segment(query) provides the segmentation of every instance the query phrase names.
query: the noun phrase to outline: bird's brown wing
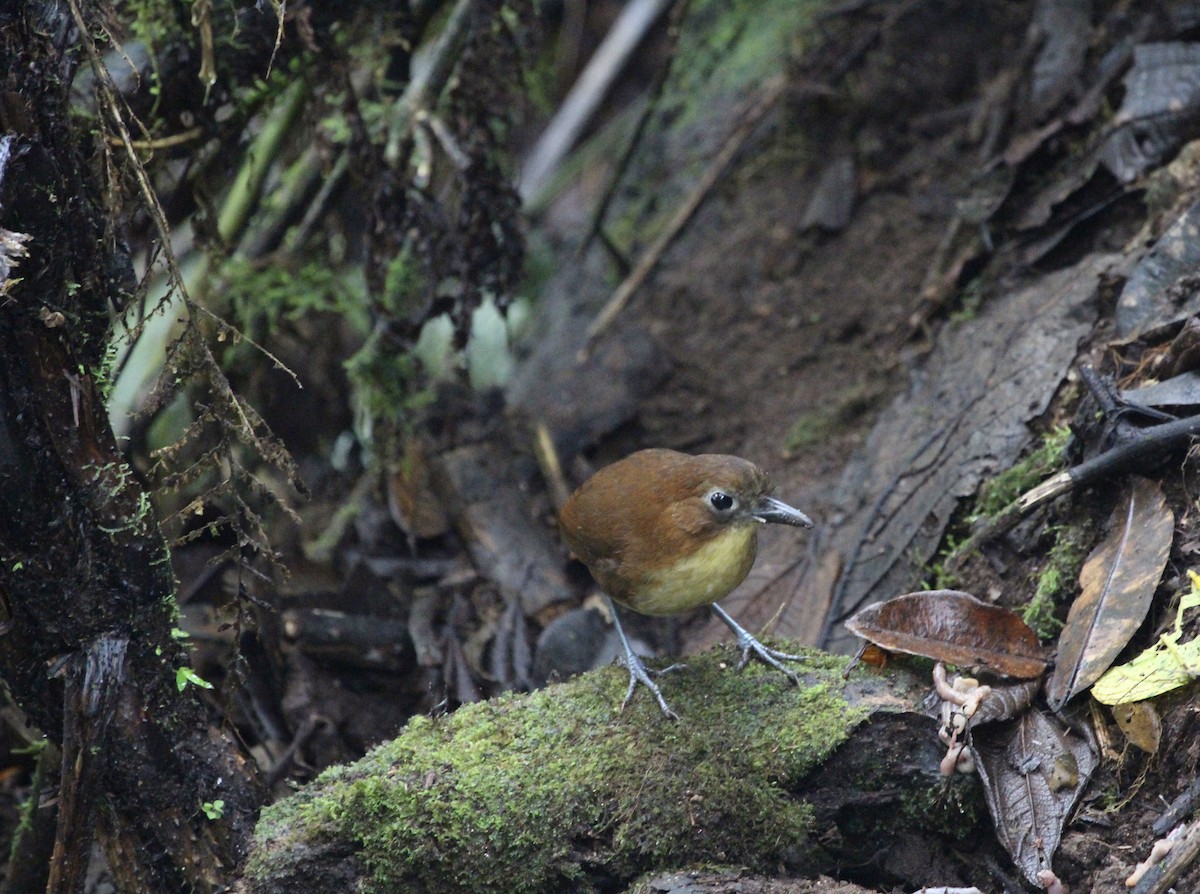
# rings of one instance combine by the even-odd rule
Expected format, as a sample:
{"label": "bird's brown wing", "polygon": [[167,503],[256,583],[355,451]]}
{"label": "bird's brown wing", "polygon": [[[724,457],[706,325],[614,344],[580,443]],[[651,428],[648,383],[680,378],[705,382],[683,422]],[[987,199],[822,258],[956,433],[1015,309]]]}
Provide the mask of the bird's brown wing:
{"label": "bird's brown wing", "polygon": [[677,535],[675,521],[669,517],[671,502],[663,498],[663,489],[675,486],[683,464],[691,458],[665,450],[642,451],[600,471],[582,485],[565,504],[560,516],[563,537],[570,549],[591,571],[601,588],[615,599],[636,608],[635,592],[642,581],[642,574],[634,570],[659,567],[671,545],[665,541]]}

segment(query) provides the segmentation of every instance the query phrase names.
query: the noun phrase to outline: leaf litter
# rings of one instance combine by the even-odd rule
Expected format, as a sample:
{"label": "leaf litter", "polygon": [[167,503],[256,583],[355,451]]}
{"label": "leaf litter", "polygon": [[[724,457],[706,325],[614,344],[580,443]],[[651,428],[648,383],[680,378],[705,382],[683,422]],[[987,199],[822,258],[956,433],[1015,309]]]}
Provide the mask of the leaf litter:
{"label": "leaf litter", "polygon": [[1108,537],[1088,556],[1079,574],[1081,590],[1069,610],[1067,622],[1060,636],[1056,667],[1046,687],[1048,704],[1058,712],[1070,699],[1096,682],[1121,652],[1144,621],[1166,565],[1174,529],[1174,517],[1157,482],[1142,478],[1133,478],[1123,499],[1113,511]]}
{"label": "leaf litter", "polygon": [[1111,668],[1095,684],[1091,692],[1097,700],[1107,705],[1115,705],[1133,703],[1161,695],[1187,684],[1200,676],[1200,636],[1181,645],[1185,613],[1200,607],[1200,575],[1190,569],[1187,574],[1192,585],[1191,591],[1181,597],[1172,631],[1163,633],[1155,643],[1128,663]]}

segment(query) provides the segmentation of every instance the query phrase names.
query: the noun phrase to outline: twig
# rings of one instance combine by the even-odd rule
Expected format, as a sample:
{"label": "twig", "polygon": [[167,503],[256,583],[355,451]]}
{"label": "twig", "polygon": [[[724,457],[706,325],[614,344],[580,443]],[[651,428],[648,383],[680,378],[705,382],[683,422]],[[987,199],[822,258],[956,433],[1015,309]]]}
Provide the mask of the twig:
{"label": "twig", "polygon": [[678,40],[682,22],[691,0],[676,0],[671,10],[667,28],[667,60],[661,67],[649,89],[647,99],[623,153],[615,166],[608,185],[590,220],[587,231],[576,253],[581,258],[602,228],[609,207],[643,137],[647,126],[657,106],[677,55]]}
{"label": "twig", "polygon": [[1116,446],[1072,468],[1058,473],[1020,496],[976,532],[954,551],[944,564],[946,570],[952,572],[960,568],[967,557],[983,545],[1011,529],[1027,514],[1066,493],[1116,473],[1133,470],[1163,454],[1176,450],[1185,445],[1193,436],[1200,435],[1200,414],[1141,429],[1136,439]]}
{"label": "twig", "polygon": [[597,49],[538,141],[524,167],[517,189],[526,206],[537,197],[592,116],[630,55],[641,42],[649,29],[665,9],[670,0],[633,0],[624,6],[621,14]]}
{"label": "twig", "polygon": [[447,83],[470,33],[472,17],[481,0],[459,0],[445,24],[430,54],[431,61],[423,76],[414,76],[395,105],[392,122],[384,152],[384,161],[394,169],[401,163],[400,146],[407,139],[415,123],[418,112],[428,108],[432,99],[439,95]]}
{"label": "twig", "polygon": [[[133,148],[153,151],[160,149],[169,148],[189,142],[198,138],[203,135],[203,127],[195,126],[177,134],[158,138],[139,140],[132,140],[130,144]],[[107,139],[111,145],[124,145],[120,137],[109,135]]]}
{"label": "twig", "polygon": [[548,429],[544,422],[538,422],[535,428],[533,446],[536,459],[549,488],[555,510],[560,509],[569,498],[570,492],[563,473],[559,454]]}
{"label": "twig", "polygon": [[1197,777],[1169,806],[1165,812],[1153,823],[1152,830],[1156,835],[1163,836],[1189,817],[1196,810],[1197,802],[1200,798],[1200,777]]}
{"label": "twig", "polygon": [[741,122],[724,144],[705,172],[697,186],[678,209],[657,239],[649,246],[633,270],[618,287],[608,302],[587,329],[584,344],[577,357],[578,362],[583,362],[590,356],[592,343],[610,326],[654,269],[670,244],[675,240],[724,173],[733,159],[760,122],[774,107],[782,95],[787,84],[783,75],[776,75],[751,102],[741,116]]}

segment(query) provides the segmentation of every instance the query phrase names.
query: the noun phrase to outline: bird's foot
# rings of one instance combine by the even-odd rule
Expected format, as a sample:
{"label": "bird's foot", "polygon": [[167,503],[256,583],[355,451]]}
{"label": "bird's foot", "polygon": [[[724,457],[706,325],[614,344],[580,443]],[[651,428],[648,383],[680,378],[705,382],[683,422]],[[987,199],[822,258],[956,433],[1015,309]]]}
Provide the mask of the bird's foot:
{"label": "bird's foot", "polygon": [[[651,673],[634,651],[624,631],[615,603],[609,596],[608,601],[614,625],[624,649],[623,663],[629,672],[630,678],[626,694],[621,706],[622,711],[630,700],[639,682],[648,688],[654,695],[663,713],[671,719],[680,720],[679,716],[669,707],[658,686],[651,677]],[[678,663],[653,673],[657,675],[665,674],[686,666]]]}
{"label": "bird's foot", "polygon": [[653,693],[664,715],[675,720],[680,720],[679,716],[671,709],[663,696],[659,687],[652,678],[651,674],[660,675],[683,668],[687,665],[679,663],[673,664],[664,669],[651,672],[636,654],[629,650],[622,661],[630,675],[627,691],[621,706],[622,711],[629,702],[639,682]]}
{"label": "bird's foot", "polygon": [[741,656],[737,668],[740,672],[748,663],[751,655],[766,664],[780,671],[798,686],[802,683],[797,674],[791,669],[784,665],[781,661],[795,661],[802,660],[804,656],[788,653],[773,649],[765,645],[749,633],[738,636],[738,647],[741,651]]}
{"label": "bird's foot", "polygon": [[751,656],[780,671],[799,687],[802,681],[793,670],[784,665],[782,661],[796,661],[803,660],[805,656],[784,652],[766,646],[739,624],[714,602],[712,609],[724,623],[731,628],[737,638],[737,647],[742,653],[736,669],[740,671],[748,664]]}

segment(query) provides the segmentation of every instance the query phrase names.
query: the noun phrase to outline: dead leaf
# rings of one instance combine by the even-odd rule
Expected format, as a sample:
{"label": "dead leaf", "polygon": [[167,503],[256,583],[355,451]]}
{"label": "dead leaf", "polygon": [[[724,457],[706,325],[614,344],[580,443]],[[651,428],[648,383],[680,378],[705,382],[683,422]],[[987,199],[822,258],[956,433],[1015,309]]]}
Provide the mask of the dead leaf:
{"label": "dead leaf", "polygon": [[806,231],[815,228],[828,232],[839,232],[847,226],[851,219],[858,188],[857,171],[853,155],[841,154],[831,160],[821,172],[800,225],[801,230]]}
{"label": "dead leaf", "polygon": [[1124,79],[1125,95],[1112,124],[1114,129],[1099,150],[1099,157],[1117,179],[1123,183],[1133,182],[1147,170],[1167,158],[1186,141],[1194,137],[1196,129],[1195,112],[1200,106],[1200,45],[1186,42],[1143,43],[1134,48],[1134,62]]}
{"label": "dead leaf", "polygon": [[412,540],[434,538],[445,534],[450,528],[449,519],[432,485],[431,474],[424,447],[420,439],[414,437],[406,440],[401,458],[388,471],[386,479],[389,511],[394,522]]}
{"label": "dead leaf", "polygon": [[1194,639],[1184,644],[1178,644],[1183,632],[1183,615],[1189,610],[1200,606],[1200,576],[1189,570],[1188,575],[1192,583],[1192,591],[1181,597],[1173,631],[1163,634],[1156,643],[1126,664],[1111,668],[1098,680],[1092,691],[1097,700],[1108,705],[1133,703],[1160,695],[1186,684],[1200,675],[1200,639]]}
{"label": "dead leaf", "polygon": [[1094,744],[1080,732],[1068,727],[1054,715],[1033,709],[1011,722],[990,727],[988,736],[974,735],[970,747],[999,839],[1028,880],[1037,887],[1039,871],[1050,869],[1067,818],[1084,790],[1098,762]]}
{"label": "dead leaf", "polygon": [[1200,202],[1184,210],[1139,261],[1125,282],[1114,312],[1115,334],[1122,339],[1132,339],[1152,329],[1197,313],[1200,307],[1192,290],[1176,290],[1176,283],[1193,275],[1200,260],[1200,242],[1193,237],[1200,222]]}
{"label": "dead leaf", "polygon": [[865,607],[844,623],[850,631],[885,649],[918,655],[960,666],[983,666],[999,674],[1025,679],[1036,677],[1045,671],[1047,664],[1036,635],[1019,616],[1007,609],[982,602],[969,593],[948,590],[911,593]]}
{"label": "dead leaf", "polygon": [[1156,408],[1169,407],[1191,407],[1200,406],[1200,372],[1190,371],[1163,381],[1122,392],[1122,398],[1139,406]]}
{"label": "dead leaf", "polygon": [[1033,679],[1010,685],[992,685],[990,695],[983,700],[972,718],[972,723],[974,727],[993,722],[1015,718],[1028,709],[1041,688],[1041,679]]}
{"label": "dead leaf", "polygon": [[1115,721],[1130,743],[1149,754],[1157,754],[1162,732],[1162,725],[1158,713],[1151,704],[1142,702],[1128,704],[1113,705],[1110,710]]}
{"label": "dead leaf", "polygon": [[[1026,421],[1044,412],[1076,355],[1075,344],[1090,330],[1098,285],[1128,262],[1116,255],[1094,255],[1050,275],[1037,285],[988,300],[975,319],[964,321],[953,339],[941,339],[923,366],[921,385],[898,398],[880,413],[867,445],[845,466],[838,486],[846,516],[826,526],[817,562],[811,564],[800,585],[808,589],[829,552],[839,556],[843,568],[832,588],[821,645],[832,651],[854,651],[851,635],[840,622],[883,594],[904,593],[924,575],[964,497],[974,493],[989,470],[1011,466],[1030,438]],[[775,632],[788,636],[806,614],[793,604]]]}
{"label": "dead leaf", "polygon": [[1110,534],[1087,558],[1080,573],[1081,592],[1072,605],[1060,638],[1056,668],[1046,687],[1048,704],[1057,712],[1068,700],[1094,683],[1104,673],[1131,638],[1145,618],[1168,557],[1175,520],[1157,482],[1135,477],[1110,520]]}

